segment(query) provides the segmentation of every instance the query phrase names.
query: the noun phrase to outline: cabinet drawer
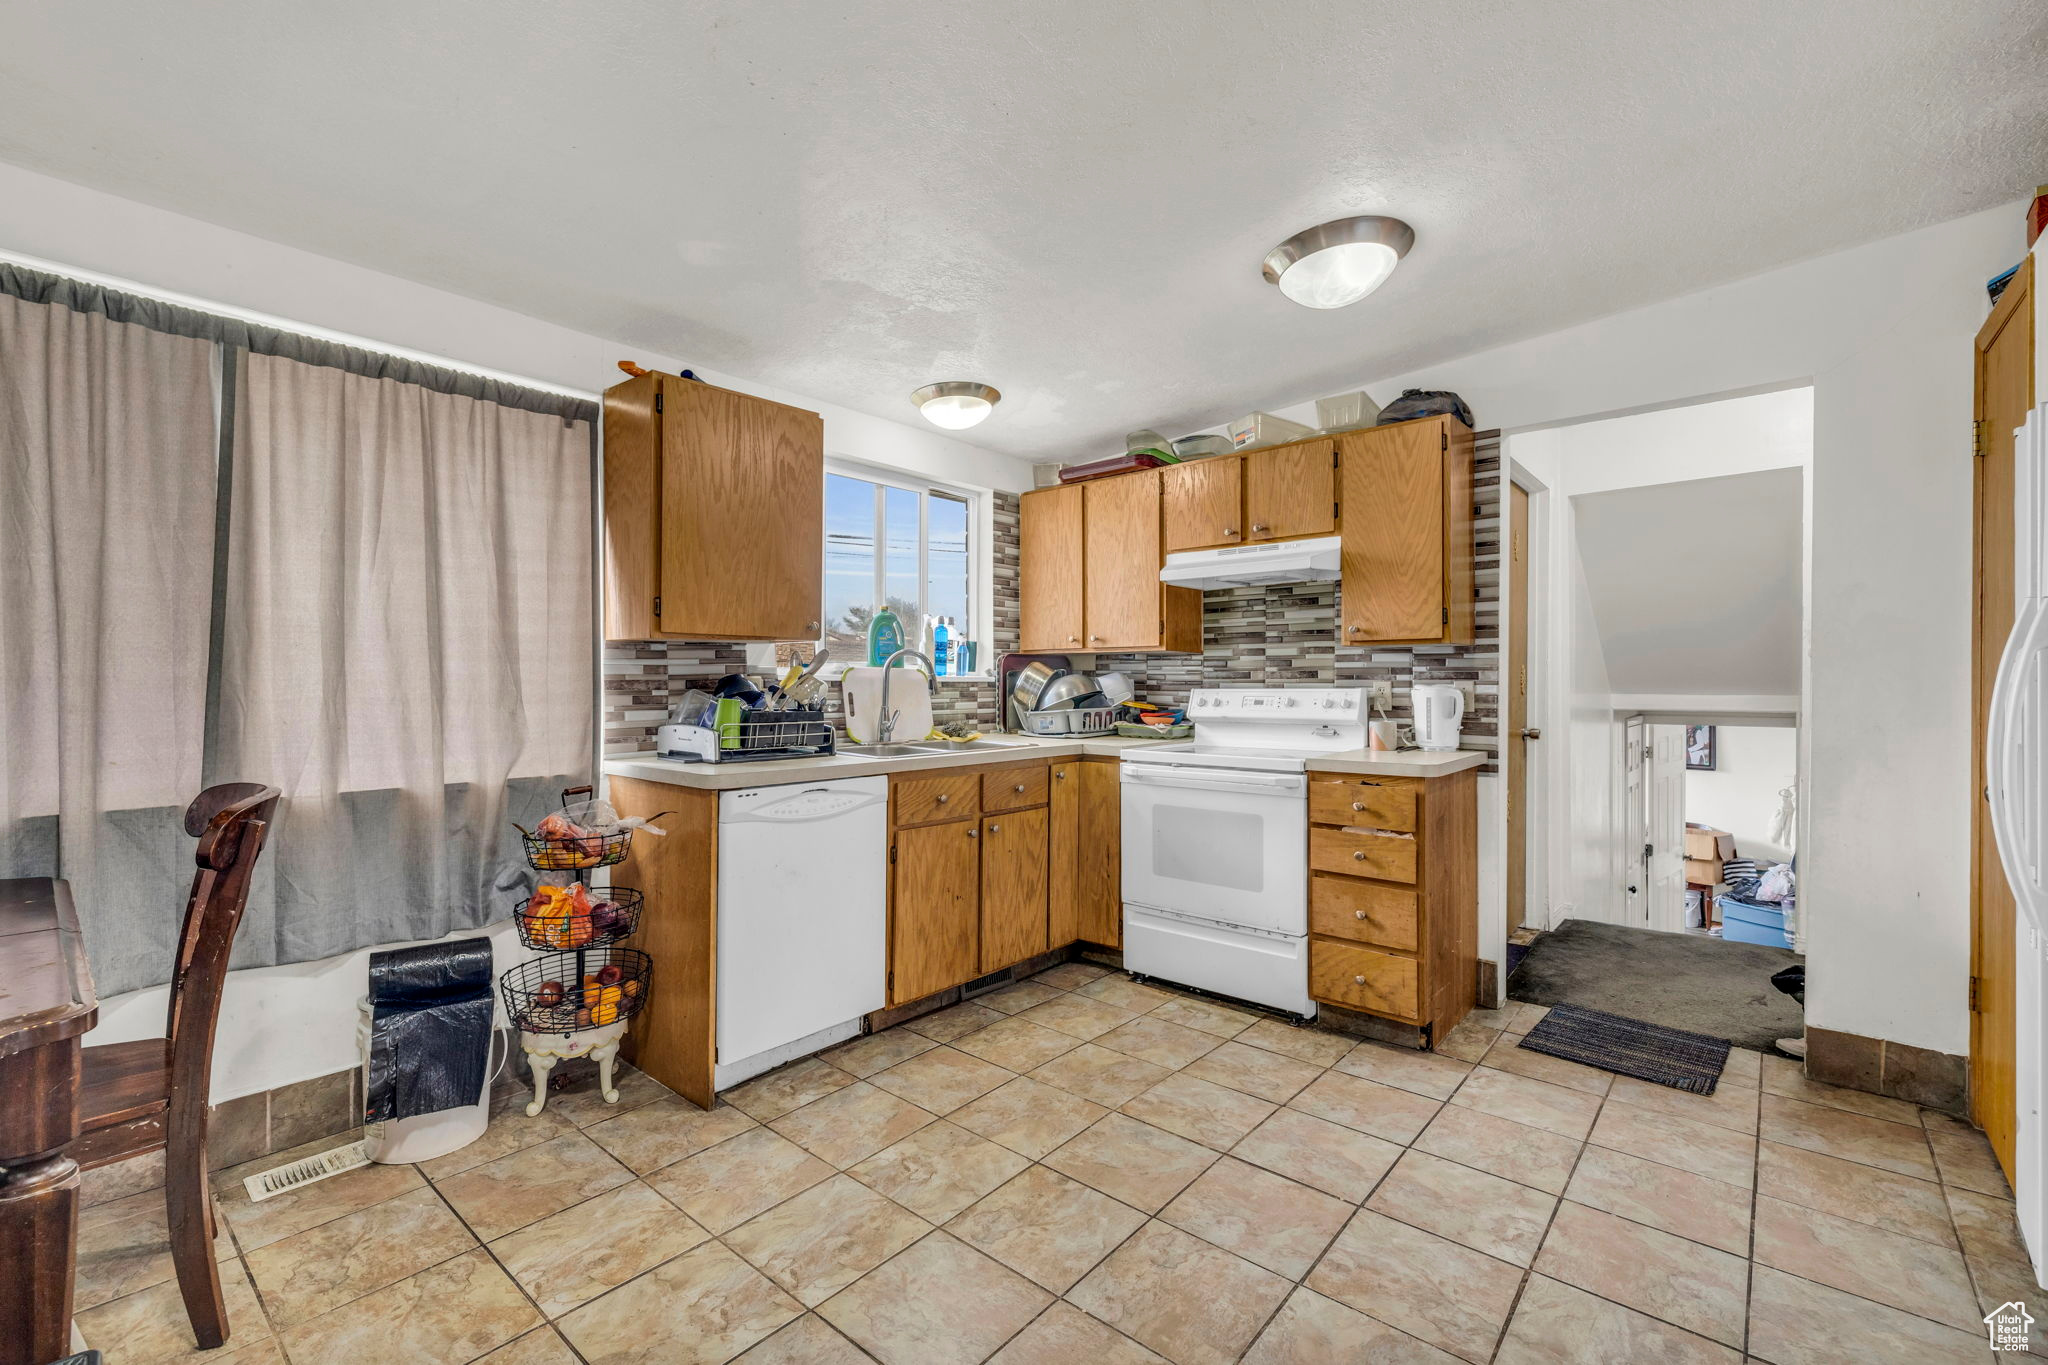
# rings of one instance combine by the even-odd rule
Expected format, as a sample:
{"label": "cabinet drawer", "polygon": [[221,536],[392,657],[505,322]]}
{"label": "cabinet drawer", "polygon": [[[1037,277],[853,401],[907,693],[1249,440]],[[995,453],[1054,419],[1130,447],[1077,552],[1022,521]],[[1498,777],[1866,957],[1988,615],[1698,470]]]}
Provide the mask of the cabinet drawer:
{"label": "cabinet drawer", "polygon": [[974,773],[957,773],[922,777],[906,777],[894,780],[894,823],[903,826],[974,817],[980,813],[980,776]]}
{"label": "cabinet drawer", "polygon": [[991,812],[1019,809],[1046,804],[1049,796],[1048,766],[1039,766],[1006,769],[982,774],[980,791],[983,810]]}
{"label": "cabinet drawer", "polygon": [[1372,882],[1316,874],[1311,878],[1310,923],[1311,932],[1413,952],[1418,944],[1417,893]]}
{"label": "cabinet drawer", "polygon": [[1376,833],[1360,829],[1332,829],[1317,827],[1310,829],[1310,865],[1317,871],[1413,884],[1417,878],[1417,841],[1412,837]]}
{"label": "cabinet drawer", "polygon": [[1369,948],[1317,940],[1310,944],[1310,994],[1315,998],[1365,1012],[1414,1021],[1419,1018],[1420,990],[1418,962]]}
{"label": "cabinet drawer", "polygon": [[1366,827],[1412,833],[1416,828],[1417,793],[1413,787],[1330,780],[1317,780],[1310,783],[1310,819],[1315,822]]}

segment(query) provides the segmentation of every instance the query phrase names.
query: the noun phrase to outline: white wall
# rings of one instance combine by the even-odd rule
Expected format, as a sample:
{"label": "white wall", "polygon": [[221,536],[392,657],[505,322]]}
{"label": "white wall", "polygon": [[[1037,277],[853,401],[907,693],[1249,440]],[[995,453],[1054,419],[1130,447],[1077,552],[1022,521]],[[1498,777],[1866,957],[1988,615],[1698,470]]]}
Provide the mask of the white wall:
{"label": "white wall", "polygon": [[1801,818],[1802,926],[1811,957],[1807,1017],[1815,1025],[1959,1053],[1968,1047],[1970,449],[1972,337],[1988,310],[1982,283],[2020,258],[2024,245],[2022,206],[2017,203],[1369,385],[1382,401],[1406,387],[1451,388],[1463,394],[1481,425],[1511,431],[1811,382],[1813,403],[1808,672],[1801,733],[1809,799]]}
{"label": "white wall", "polygon": [[[1032,486],[1029,462],[981,449],[922,424],[905,398],[906,425],[891,422],[706,369],[687,358],[659,356],[442,291],[0,164],[0,254],[185,296],[198,305],[226,305],[304,329],[316,329],[592,395],[621,377],[614,363],[623,358],[668,371],[690,366],[710,382],[815,410],[824,417],[828,452],[980,488],[1023,490]],[[354,1065],[356,1002],[365,989],[368,950],[321,961],[236,972],[230,976],[219,1030],[213,1091],[218,1102]],[[108,999],[91,1042],[108,1043],[160,1034],[165,1019],[162,987]],[[506,924],[493,931],[501,964],[523,955]]]}
{"label": "white wall", "polygon": [[1716,769],[1709,771],[1687,769],[1684,776],[1684,810],[1686,822],[1719,828],[1735,836],[1738,857],[1775,861],[1790,860],[1791,844],[1772,841],[1770,832],[1781,805],[1780,791],[1794,785],[1797,771],[1797,731],[1788,727],[1716,726]]}

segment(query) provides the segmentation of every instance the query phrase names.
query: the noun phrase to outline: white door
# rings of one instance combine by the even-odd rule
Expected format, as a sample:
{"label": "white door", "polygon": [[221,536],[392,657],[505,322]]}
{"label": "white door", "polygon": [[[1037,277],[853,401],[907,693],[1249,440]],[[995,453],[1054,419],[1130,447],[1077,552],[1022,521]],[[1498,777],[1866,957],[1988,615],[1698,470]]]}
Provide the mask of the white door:
{"label": "white door", "polygon": [[1127,903],[1292,935],[1306,933],[1307,865],[1306,777],[1303,773],[1259,772],[1126,761],[1121,766],[1122,820],[1122,899]]}
{"label": "white door", "polygon": [[1685,927],[1684,824],[1685,726],[1659,725],[1650,728],[1648,824],[1648,922],[1651,928],[1676,932]]}
{"label": "white door", "polygon": [[1647,883],[1647,728],[1641,715],[1626,719],[1624,748],[1625,766],[1623,805],[1621,864],[1624,894],[1624,924],[1638,927],[1647,923],[1648,888]]}

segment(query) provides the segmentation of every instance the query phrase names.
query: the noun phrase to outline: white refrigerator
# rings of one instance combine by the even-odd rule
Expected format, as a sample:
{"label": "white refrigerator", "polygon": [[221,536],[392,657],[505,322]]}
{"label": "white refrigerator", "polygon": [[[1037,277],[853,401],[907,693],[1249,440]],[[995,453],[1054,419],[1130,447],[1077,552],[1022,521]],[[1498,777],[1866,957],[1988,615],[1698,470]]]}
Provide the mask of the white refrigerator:
{"label": "white refrigerator", "polygon": [[2018,1221],[2039,1283],[2048,1284],[2048,1126],[2044,1128],[2044,1105],[2048,1105],[2048,934],[2048,776],[2048,403],[2032,410],[2015,441],[2015,620],[2000,661],[1987,717],[1986,780],[1992,826],[2003,867],[2016,903],[2016,1131],[2014,1169]]}

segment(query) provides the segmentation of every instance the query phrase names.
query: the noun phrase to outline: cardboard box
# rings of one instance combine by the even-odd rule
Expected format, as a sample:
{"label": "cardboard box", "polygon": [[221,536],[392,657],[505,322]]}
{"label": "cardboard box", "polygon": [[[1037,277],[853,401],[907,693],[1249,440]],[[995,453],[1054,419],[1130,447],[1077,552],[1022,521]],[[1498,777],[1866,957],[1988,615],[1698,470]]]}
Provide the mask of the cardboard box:
{"label": "cardboard box", "polygon": [[1722,879],[1722,862],[1717,859],[1701,859],[1687,858],[1684,862],[1684,872],[1686,883],[1693,885],[1718,886]]}
{"label": "cardboard box", "polygon": [[1719,862],[1735,857],[1735,843],[1732,835],[1727,832],[1705,827],[1688,826],[1685,831],[1685,856],[1688,860],[1699,859],[1709,859]]}

